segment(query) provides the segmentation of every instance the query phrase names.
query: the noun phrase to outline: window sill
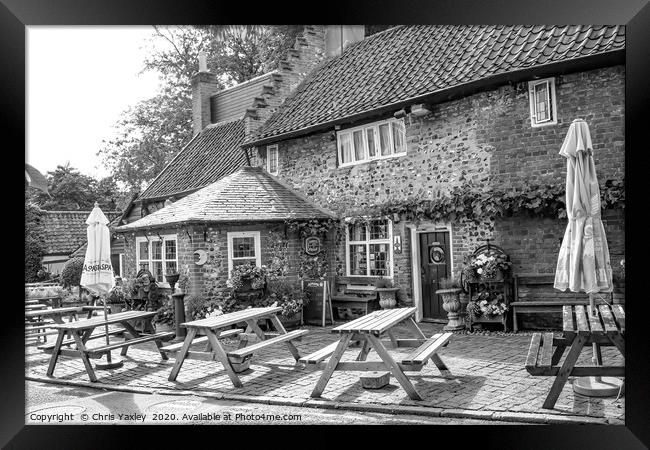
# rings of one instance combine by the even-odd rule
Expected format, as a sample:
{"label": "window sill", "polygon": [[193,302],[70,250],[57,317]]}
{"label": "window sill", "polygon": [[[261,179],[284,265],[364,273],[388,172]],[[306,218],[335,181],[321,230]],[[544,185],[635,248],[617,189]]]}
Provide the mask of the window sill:
{"label": "window sill", "polygon": [[540,128],[548,126],[557,125],[557,120],[554,120],[554,121],[539,123],[531,123],[531,127],[534,128]]}
{"label": "window sill", "polygon": [[396,154],[386,156],[378,157],[366,160],[355,162],[347,163],[343,163],[339,164],[338,168],[343,168],[361,165],[373,162],[402,157],[407,155],[407,151],[402,153]]}

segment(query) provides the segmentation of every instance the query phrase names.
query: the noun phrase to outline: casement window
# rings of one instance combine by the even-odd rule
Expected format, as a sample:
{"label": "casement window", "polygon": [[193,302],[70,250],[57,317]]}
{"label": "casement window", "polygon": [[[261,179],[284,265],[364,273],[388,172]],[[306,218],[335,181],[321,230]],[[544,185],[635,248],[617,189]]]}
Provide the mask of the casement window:
{"label": "casement window", "polygon": [[228,271],[229,277],[233,267],[244,264],[253,264],[261,268],[261,254],[260,231],[249,231],[247,232],[227,232],[228,250]]}
{"label": "casement window", "polygon": [[389,158],[406,154],[405,124],[403,119],[392,119],[384,121],[371,123],[363,126],[342,130],[337,132],[339,166],[343,167],[373,160]]}
{"label": "casement window", "polygon": [[163,235],[161,236],[136,237],[136,250],[137,270],[145,269],[150,271],[154,277],[158,282],[165,282],[164,275],[169,272],[178,270],[177,235]]}
{"label": "casement window", "polygon": [[549,125],[557,124],[555,85],[554,78],[545,79],[532,81],[528,83],[529,91],[529,98],[531,122],[531,127],[539,127]]}
{"label": "casement window", "polygon": [[392,276],[392,232],[391,221],[387,219],[378,219],[348,225],[346,232],[346,244],[347,276],[388,277]]}
{"label": "casement window", "polygon": [[267,146],[267,172],[273,175],[278,175],[279,166],[279,162],[278,145]]}

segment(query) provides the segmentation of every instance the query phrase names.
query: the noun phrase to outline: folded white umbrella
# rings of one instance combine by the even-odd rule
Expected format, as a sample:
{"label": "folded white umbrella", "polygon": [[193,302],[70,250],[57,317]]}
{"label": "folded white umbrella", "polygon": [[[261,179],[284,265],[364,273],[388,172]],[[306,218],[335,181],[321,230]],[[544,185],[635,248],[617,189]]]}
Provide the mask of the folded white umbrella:
{"label": "folded white umbrella", "polygon": [[[86,221],[87,227],[87,246],[80,284],[82,286],[103,297],[104,313],[104,318],[107,319],[107,313],[106,296],[110,290],[114,287],[114,278],[110,255],[110,232],[107,225],[109,221],[101,210],[96,202],[92,211]],[[107,365],[104,364],[98,365],[98,368],[107,368],[116,367],[122,363],[112,363],[110,351],[107,354]],[[109,344],[108,325],[105,325],[106,337],[106,343]]]}
{"label": "folded white umbrella", "polygon": [[[607,293],[613,291],[612,273],[610,258],[604,227],[601,218],[601,209],[600,194],[593,156],[593,147],[588,125],[583,119],[576,119],[571,124],[559,154],[567,159],[566,196],[566,207],[568,222],[560,250],[555,274],[554,287],[563,291],[584,292],[590,295],[589,315],[595,315],[594,293]],[[574,391],[584,395],[604,396],[611,395],[620,388],[620,380],[610,377],[582,377],[574,382]],[[593,344],[594,362],[598,361],[596,344]]]}

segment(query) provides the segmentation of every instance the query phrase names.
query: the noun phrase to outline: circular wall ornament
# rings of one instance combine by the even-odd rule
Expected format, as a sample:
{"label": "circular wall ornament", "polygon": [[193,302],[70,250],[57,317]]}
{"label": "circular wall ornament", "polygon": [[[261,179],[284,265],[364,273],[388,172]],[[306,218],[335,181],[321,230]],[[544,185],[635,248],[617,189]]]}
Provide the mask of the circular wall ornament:
{"label": "circular wall ornament", "polygon": [[193,253],[194,259],[194,263],[197,265],[204,265],[207,261],[208,257],[208,253],[204,250],[197,250]]}
{"label": "circular wall ornament", "polygon": [[313,256],[317,255],[321,250],[321,240],[315,236],[311,236],[304,239],[304,250],[308,255]]}
{"label": "circular wall ornament", "polygon": [[431,246],[429,249],[429,263],[434,264],[444,264],[445,262],[445,252],[443,248],[439,246]]}

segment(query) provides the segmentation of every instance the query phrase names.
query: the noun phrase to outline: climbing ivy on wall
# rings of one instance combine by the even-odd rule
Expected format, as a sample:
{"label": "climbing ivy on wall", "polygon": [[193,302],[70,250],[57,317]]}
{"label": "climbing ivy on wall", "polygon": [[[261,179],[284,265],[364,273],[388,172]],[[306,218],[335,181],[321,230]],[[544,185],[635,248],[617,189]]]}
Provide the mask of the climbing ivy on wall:
{"label": "climbing ivy on wall", "polygon": [[[441,221],[465,218],[477,222],[488,217],[505,217],[523,213],[538,217],[566,218],[565,201],[565,186],[554,184],[532,185],[503,185],[492,188],[471,184],[454,187],[446,196],[440,192],[433,198],[410,197],[403,200],[390,200],[380,204],[376,204],[350,215],[348,222],[365,220],[369,217],[392,217],[396,215],[405,220],[417,222],[424,220]],[[625,199],[624,180],[607,180],[600,188],[602,209],[624,208]]]}
{"label": "climbing ivy on wall", "polygon": [[267,280],[275,280],[283,278],[286,276],[289,270],[288,263],[288,241],[283,233],[276,231],[269,231],[267,238],[267,252],[268,256],[267,273]]}

